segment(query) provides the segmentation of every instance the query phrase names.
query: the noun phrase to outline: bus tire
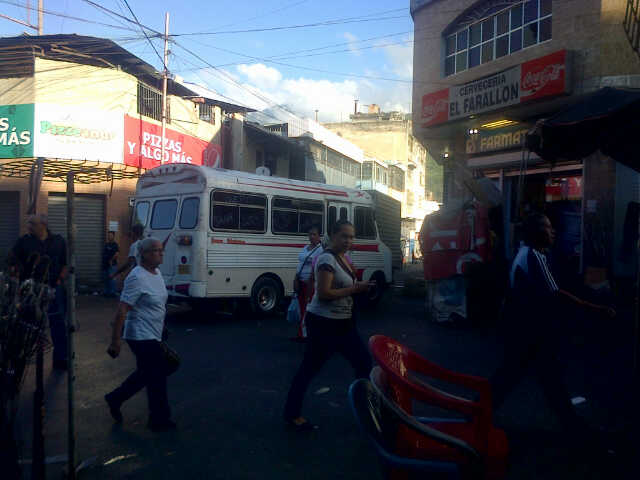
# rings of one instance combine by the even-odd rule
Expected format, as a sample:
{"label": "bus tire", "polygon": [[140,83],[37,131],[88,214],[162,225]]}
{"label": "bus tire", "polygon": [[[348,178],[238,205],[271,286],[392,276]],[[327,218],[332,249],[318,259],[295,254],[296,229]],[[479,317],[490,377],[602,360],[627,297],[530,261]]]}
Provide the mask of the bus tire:
{"label": "bus tire", "polygon": [[282,300],[283,294],[281,285],[277,279],[270,276],[262,276],[253,284],[251,295],[251,307],[253,312],[262,315],[266,316],[275,314]]}
{"label": "bus tire", "polygon": [[366,302],[367,306],[372,307],[376,306],[379,303],[383,296],[387,286],[384,273],[379,271],[372,274],[371,281],[375,282],[375,286],[369,290],[366,295]]}

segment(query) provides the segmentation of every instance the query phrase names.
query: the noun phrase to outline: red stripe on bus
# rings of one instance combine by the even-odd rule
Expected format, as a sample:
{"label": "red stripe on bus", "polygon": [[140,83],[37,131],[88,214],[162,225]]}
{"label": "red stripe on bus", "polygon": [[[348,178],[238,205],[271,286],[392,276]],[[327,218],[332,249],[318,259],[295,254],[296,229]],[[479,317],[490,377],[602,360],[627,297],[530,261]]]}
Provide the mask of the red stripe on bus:
{"label": "red stripe on bus", "polygon": [[353,251],[372,252],[378,252],[380,247],[376,244],[368,244],[366,245],[353,245],[351,250]]}
{"label": "red stripe on bus", "polygon": [[[307,244],[274,243],[249,243],[243,240],[227,239],[226,244],[237,244],[251,246],[277,247],[290,248],[304,248]],[[376,244],[367,244],[365,245],[353,245],[351,251],[366,252],[378,252],[380,247]],[[213,243],[222,243],[222,240],[211,239]]]}

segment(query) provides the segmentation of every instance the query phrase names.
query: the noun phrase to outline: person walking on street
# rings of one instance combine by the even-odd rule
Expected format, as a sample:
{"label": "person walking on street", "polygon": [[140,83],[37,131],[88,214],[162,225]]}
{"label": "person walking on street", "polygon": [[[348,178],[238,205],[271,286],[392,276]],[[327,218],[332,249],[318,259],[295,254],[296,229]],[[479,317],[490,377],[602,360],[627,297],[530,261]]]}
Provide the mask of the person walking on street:
{"label": "person walking on street", "polygon": [[354,271],[345,258],[345,253],[351,248],[355,233],[353,225],[345,220],[340,220],[330,229],[330,246],[317,259],[315,269],[315,294],[307,307],[306,320],[309,335],[303,360],[294,378],[289,391],[284,411],[284,421],[297,431],[311,430],[318,427],[300,416],[305,393],[310,383],[331,356],[337,351],[341,354],[354,366],[356,378],[367,378],[371,369],[371,359],[367,349],[359,335],[352,317],[353,301],[352,295],[367,291],[372,285],[368,282],[358,282]]}
{"label": "person walking on street", "polygon": [[133,241],[129,249],[127,261],[118,268],[109,277],[113,279],[123,272],[126,272],[124,276],[126,279],[126,277],[136,265],[140,265],[139,248],[138,249],[139,243],[142,238],[144,231],[143,225],[139,224],[135,224],[132,228],[132,239]]}
{"label": "person walking on street", "polygon": [[33,255],[46,256],[50,259],[49,272],[49,284],[54,290],[54,295],[49,304],[48,317],[53,348],[53,368],[57,370],[67,370],[68,364],[66,321],[67,301],[64,281],[67,271],[67,252],[65,240],[59,235],[52,233],[48,227],[48,217],[43,214],[29,216],[27,223],[28,233],[18,239],[10,254],[9,264],[19,268],[19,277],[23,279],[28,278],[31,272],[27,271],[28,266],[33,263]]}
{"label": "person walking on street", "polygon": [[125,280],[113,327],[111,344],[106,352],[115,359],[121,352],[121,339],[125,339],[136,358],[137,368],[120,386],[104,396],[115,422],[121,423],[123,419],[120,407],[125,402],[146,386],[150,413],[148,426],[154,431],[165,431],[177,427],[171,420],[171,416],[167,393],[167,376],[170,372],[161,342],[166,312],[166,302],[168,295],[164,281],[158,267],[163,261],[163,244],[158,240],[150,237],[140,241],[139,245],[141,265],[134,267]]}
{"label": "person walking on street", "polygon": [[319,227],[313,227],[308,231],[309,245],[305,246],[299,254],[299,262],[294,283],[294,291],[296,292],[300,310],[300,322],[298,329],[297,336],[291,340],[306,342],[307,335],[307,331],[304,318],[305,318],[306,308],[308,303],[311,298],[313,287],[310,282],[312,275],[313,262],[323,250],[321,243],[320,232]]}
{"label": "person walking on street", "polygon": [[116,297],[115,279],[112,276],[117,269],[117,256],[119,251],[119,247],[115,240],[115,232],[110,231],[107,235],[107,241],[104,246],[102,262],[103,274],[105,284],[104,287],[104,296],[109,297]]}
{"label": "person walking on street", "polygon": [[505,356],[502,365],[490,379],[494,409],[498,409],[529,369],[533,369],[551,406],[555,410],[567,431],[580,441],[587,438],[589,430],[586,424],[575,411],[563,380],[563,369],[559,359],[558,326],[562,321],[558,313],[564,306],[573,307],[577,306],[611,318],[616,312],[608,307],[589,303],[559,288],[547,263],[546,253],[555,241],[555,233],[548,218],[542,214],[531,214],[524,222],[525,245],[521,247],[513,262],[510,273],[509,286],[503,321],[503,328]]}

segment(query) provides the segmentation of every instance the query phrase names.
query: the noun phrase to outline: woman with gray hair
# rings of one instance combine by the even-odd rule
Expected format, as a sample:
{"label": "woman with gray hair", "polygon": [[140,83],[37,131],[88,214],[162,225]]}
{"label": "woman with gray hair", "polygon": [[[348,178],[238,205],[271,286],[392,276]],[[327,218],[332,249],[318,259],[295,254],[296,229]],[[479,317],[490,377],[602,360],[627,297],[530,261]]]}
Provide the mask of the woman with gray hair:
{"label": "woman with gray hair", "polygon": [[166,311],[167,291],[162,275],[157,267],[162,264],[164,251],[162,243],[157,239],[149,237],[141,241],[138,246],[141,260],[141,265],[135,267],[125,280],[116,317],[113,325],[112,340],[107,352],[115,359],[121,351],[121,338],[125,338],[136,358],[137,368],[120,386],[104,397],[117,424],[123,421],[120,406],[143,388],[147,388],[149,411],[149,427],[154,431],[164,431],[176,428],[175,423],[171,421],[167,395],[167,383],[168,367],[161,342]]}

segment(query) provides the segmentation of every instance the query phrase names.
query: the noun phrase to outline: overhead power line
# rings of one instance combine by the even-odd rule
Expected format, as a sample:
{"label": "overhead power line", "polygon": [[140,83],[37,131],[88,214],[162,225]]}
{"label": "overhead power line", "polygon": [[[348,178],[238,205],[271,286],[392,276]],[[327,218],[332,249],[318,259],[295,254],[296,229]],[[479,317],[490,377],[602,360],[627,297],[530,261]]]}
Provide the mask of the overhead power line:
{"label": "overhead power line", "polygon": [[[131,31],[135,31],[135,29],[119,25],[115,25],[97,21],[89,20],[85,18],[76,17],[60,12],[44,9],[42,9],[44,14],[91,24],[99,25],[117,29]],[[16,2],[5,0],[0,0],[0,3],[14,6],[22,8],[26,8],[32,11],[38,11],[38,7],[26,6]]]}
{"label": "overhead power line", "polygon": [[211,32],[180,33],[171,35],[172,37],[189,36],[196,36],[200,35],[205,36],[227,34],[252,33],[261,32],[287,30],[306,28],[356,23],[361,23],[406,18],[406,16],[402,15],[400,16],[389,16],[374,18],[365,18],[349,20],[336,20],[306,24],[283,26],[261,28],[257,28],[241,30],[234,30]]}
{"label": "overhead power line", "polygon": [[217,27],[215,28],[224,28],[236,25],[242,22],[247,22],[265,17],[272,14],[277,13],[304,3],[308,2],[310,0],[300,0],[286,5],[285,5],[277,9],[269,11],[259,15],[249,18],[243,20],[239,20],[234,22]]}
{"label": "overhead power line", "polygon": [[127,0],[122,0],[128,9],[131,13],[136,23],[140,28],[142,32],[145,36],[155,52],[163,66],[163,70],[166,71],[166,64],[163,57],[159,53],[155,46],[147,34],[145,28],[141,25],[139,21],[129,4]]}

